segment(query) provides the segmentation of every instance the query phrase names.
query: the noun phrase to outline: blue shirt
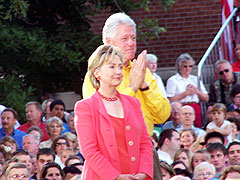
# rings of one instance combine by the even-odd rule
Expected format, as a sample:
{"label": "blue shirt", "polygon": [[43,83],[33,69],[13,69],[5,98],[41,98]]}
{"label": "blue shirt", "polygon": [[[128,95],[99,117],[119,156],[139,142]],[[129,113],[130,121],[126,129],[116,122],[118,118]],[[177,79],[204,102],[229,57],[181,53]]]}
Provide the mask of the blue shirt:
{"label": "blue shirt", "polygon": [[[22,147],[22,140],[24,135],[25,137],[26,133],[17,129],[14,129],[14,131],[11,135],[18,145],[19,149],[23,148]],[[0,141],[2,138],[3,137],[7,135],[3,129],[2,127],[0,130]]]}
{"label": "blue shirt", "polygon": [[162,130],[169,129],[171,129],[180,128],[182,124],[181,122],[176,126],[178,127],[175,127],[173,121],[168,121],[163,125]]}

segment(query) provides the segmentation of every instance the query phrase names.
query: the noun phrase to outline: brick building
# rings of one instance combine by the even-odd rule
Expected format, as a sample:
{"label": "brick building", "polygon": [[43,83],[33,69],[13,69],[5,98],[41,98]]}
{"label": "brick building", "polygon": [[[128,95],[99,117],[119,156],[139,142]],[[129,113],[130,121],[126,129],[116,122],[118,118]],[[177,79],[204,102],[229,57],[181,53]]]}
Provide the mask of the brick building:
{"label": "brick building", "polygon": [[[175,0],[175,3],[171,9],[167,13],[154,4],[151,4],[150,7],[149,12],[138,11],[130,12],[129,15],[138,23],[139,19],[146,17],[158,19],[159,25],[166,28],[168,32],[159,34],[159,39],[152,40],[146,44],[142,42],[138,42],[138,52],[142,51],[142,50],[147,48],[148,52],[156,54],[159,58],[158,65],[159,68],[158,73],[163,77],[164,81],[170,76],[175,73],[175,67],[176,58],[182,53],[187,52],[191,54],[197,63],[198,63],[201,58],[208,47],[221,26],[221,0]],[[93,19],[92,28],[96,34],[100,34],[104,23],[110,13],[107,9],[100,14]]]}

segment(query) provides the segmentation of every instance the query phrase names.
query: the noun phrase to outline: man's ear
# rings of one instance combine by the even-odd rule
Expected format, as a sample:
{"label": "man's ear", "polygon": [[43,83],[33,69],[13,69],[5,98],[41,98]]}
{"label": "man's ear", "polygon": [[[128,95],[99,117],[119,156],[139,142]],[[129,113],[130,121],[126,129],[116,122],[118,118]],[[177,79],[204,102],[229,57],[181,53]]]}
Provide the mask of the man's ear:
{"label": "man's ear", "polygon": [[168,145],[169,143],[169,139],[167,138],[165,139],[163,144]]}

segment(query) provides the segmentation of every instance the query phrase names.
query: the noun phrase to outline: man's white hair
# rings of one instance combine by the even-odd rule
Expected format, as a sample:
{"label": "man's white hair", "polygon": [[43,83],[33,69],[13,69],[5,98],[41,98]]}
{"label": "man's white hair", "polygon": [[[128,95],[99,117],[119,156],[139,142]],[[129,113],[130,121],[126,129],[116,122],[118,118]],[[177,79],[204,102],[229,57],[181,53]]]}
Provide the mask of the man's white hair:
{"label": "man's white hair", "polygon": [[102,33],[102,40],[105,45],[106,43],[106,38],[114,38],[117,33],[117,27],[121,24],[125,24],[133,27],[135,33],[136,35],[136,25],[134,21],[127,15],[124,13],[114,13],[116,14],[112,14],[106,21],[103,28]]}

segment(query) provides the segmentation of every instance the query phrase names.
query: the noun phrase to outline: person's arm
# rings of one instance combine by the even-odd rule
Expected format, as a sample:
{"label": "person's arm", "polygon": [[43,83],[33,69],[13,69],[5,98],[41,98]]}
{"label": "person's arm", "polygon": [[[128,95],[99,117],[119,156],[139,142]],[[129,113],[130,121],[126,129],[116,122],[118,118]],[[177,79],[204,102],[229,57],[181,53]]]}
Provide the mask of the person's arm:
{"label": "person's arm", "polygon": [[97,174],[103,179],[106,180],[112,180],[116,178],[120,175],[120,172],[112,166],[112,165],[104,156],[100,151],[99,149],[99,145],[97,141],[97,135],[93,124],[94,118],[91,113],[91,105],[85,101],[79,101],[81,102],[77,102],[75,106],[75,110],[74,110],[76,115],[75,120],[75,126],[78,137],[79,142],[81,149],[81,151],[85,159],[87,160],[88,164],[95,172]]}
{"label": "person's arm", "polygon": [[177,85],[178,84],[176,84],[174,79],[172,77],[168,79],[166,89],[168,98],[170,101],[171,102],[175,101],[179,101],[186,97],[186,96],[190,95],[194,93],[192,88],[188,85],[186,89],[187,90],[181,93],[177,94],[176,95]]}
{"label": "person's arm", "polygon": [[229,125],[227,125],[224,129],[218,128],[214,128],[214,131],[217,132],[221,133],[223,136],[228,136],[231,132],[232,127],[230,123]]}

